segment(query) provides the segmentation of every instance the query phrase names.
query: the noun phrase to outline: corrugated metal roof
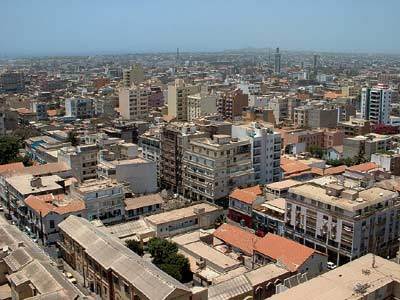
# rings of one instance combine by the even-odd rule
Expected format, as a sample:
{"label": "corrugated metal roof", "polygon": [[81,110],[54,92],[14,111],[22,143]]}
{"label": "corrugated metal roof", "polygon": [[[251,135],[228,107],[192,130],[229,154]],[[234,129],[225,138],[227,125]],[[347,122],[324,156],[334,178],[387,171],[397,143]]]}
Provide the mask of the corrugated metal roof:
{"label": "corrugated metal roof", "polygon": [[237,277],[232,279],[210,287],[208,291],[208,300],[222,300],[231,299],[235,297],[245,296],[252,291],[252,287],[248,279],[243,274]]}

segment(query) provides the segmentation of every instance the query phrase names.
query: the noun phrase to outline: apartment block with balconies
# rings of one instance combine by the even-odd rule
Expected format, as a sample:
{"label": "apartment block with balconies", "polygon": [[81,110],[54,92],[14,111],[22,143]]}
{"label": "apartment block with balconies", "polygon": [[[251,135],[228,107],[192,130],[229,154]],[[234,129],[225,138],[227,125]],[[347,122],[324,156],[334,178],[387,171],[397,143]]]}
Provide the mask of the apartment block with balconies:
{"label": "apartment block with balconies", "polygon": [[251,159],[251,145],[249,140],[240,140],[227,135],[214,135],[212,139],[208,138],[196,139],[191,141],[189,146],[184,153],[183,160],[182,175],[183,191],[184,197],[194,200],[204,200],[215,203],[227,204],[228,196],[231,191],[235,188],[248,186],[254,183],[254,172]]}
{"label": "apartment block with balconies", "polygon": [[399,246],[400,220],[400,203],[398,193],[377,187],[363,188],[341,179],[336,182],[327,181],[321,184],[314,183],[308,183],[290,188],[286,201],[285,229],[286,236],[328,255],[330,261],[340,265],[371,252],[386,257],[394,257]]}

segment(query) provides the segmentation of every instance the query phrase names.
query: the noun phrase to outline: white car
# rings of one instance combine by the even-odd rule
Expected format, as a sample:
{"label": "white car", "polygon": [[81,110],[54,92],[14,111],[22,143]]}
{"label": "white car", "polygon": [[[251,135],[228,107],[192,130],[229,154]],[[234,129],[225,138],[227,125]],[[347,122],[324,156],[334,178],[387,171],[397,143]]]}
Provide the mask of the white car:
{"label": "white car", "polygon": [[330,270],[332,270],[336,268],[337,266],[332,262],[328,262],[327,264],[327,268]]}
{"label": "white car", "polygon": [[1,204],[0,206],[0,212],[3,212],[4,210],[3,206]]}

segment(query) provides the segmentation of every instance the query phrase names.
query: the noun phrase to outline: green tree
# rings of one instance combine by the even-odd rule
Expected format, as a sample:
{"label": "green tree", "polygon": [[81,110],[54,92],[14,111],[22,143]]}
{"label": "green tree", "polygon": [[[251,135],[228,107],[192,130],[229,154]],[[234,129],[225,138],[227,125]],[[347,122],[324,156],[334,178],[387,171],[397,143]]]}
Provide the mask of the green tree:
{"label": "green tree", "polygon": [[12,136],[4,136],[0,137],[0,164],[5,164],[17,161],[19,152],[21,145],[20,141],[16,138]]}
{"label": "green tree", "polygon": [[79,139],[78,141],[77,133],[73,130],[68,133],[67,142],[70,142],[72,146],[76,146],[79,145]]}
{"label": "green tree", "polygon": [[327,160],[326,162],[327,164],[332,166],[335,167],[340,166],[344,164],[343,159],[330,159],[332,160]]}
{"label": "green tree", "polygon": [[324,154],[324,150],[321,148],[317,146],[313,145],[312,145],[308,147],[308,152],[310,152],[313,157],[320,158],[320,159],[322,158]]}
{"label": "green tree", "polygon": [[152,238],[148,244],[148,250],[152,257],[153,263],[165,272],[176,279],[182,282],[187,282],[192,281],[193,275],[190,269],[190,264],[188,259],[184,256],[178,253],[178,248],[176,244],[172,242],[163,239],[157,238]]}
{"label": "green tree", "polygon": [[131,250],[140,256],[143,256],[144,252],[144,251],[143,247],[141,243],[135,240],[126,240],[125,245]]}

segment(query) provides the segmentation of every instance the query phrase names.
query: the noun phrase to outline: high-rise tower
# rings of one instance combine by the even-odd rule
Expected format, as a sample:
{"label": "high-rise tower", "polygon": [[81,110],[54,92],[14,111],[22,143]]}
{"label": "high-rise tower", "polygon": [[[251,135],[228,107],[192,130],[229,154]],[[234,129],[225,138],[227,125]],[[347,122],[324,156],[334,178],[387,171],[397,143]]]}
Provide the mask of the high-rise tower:
{"label": "high-rise tower", "polygon": [[280,47],[276,48],[275,56],[274,73],[278,75],[281,73],[281,53],[279,52],[279,48]]}

